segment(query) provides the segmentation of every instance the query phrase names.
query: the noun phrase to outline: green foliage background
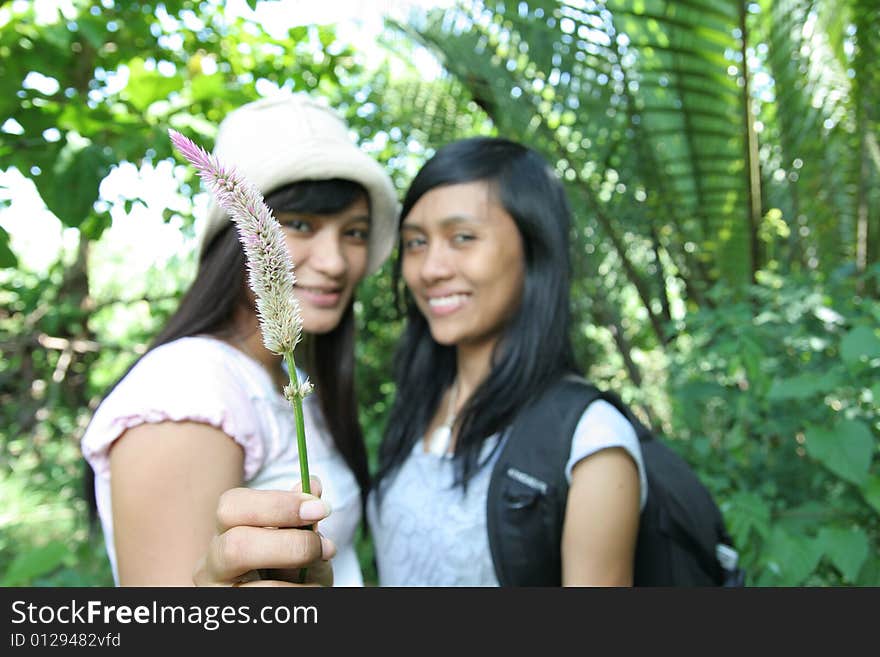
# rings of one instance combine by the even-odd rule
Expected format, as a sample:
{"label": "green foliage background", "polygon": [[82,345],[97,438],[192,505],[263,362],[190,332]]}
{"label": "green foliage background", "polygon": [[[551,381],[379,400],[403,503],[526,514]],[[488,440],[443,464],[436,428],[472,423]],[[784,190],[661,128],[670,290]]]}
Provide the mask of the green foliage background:
{"label": "green foliage background", "polygon": [[[46,206],[78,239],[43,273],[20,264],[13,237],[0,225],[0,585],[112,585],[99,528],[88,528],[78,441],[103,392],[143,350],[193,276],[193,248],[160,263],[136,281],[123,278],[124,257],[108,257],[102,234],[118,218],[144,207],[181,231],[193,247],[196,181],[190,168],[174,163],[180,203],[156,208],[134,187],[120,199],[101,196],[102,180],[127,162],[145,172],[173,161],[165,129],[175,127],[209,147],[224,113],[274,87],[319,93],[345,114],[362,144],[389,168],[401,192],[432,149],[459,137],[488,132],[519,138],[543,152],[567,185],[575,211],[573,296],[576,352],[592,379],[619,390],[692,464],[719,500],[753,585],[880,585],[880,470],[878,464],[880,376],[880,150],[877,145],[880,80],[876,68],[880,11],[870,0],[752,2],[689,0],[470,2],[386,22],[380,62],[331,26],[307,25],[273,37],[253,16],[233,17],[219,1],[71,2],[46,15],[25,2],[0,4],[0,168],[30,178]],[[387,376],[399,326],[388,266],[360,288],[358,361],[362,420],[371,454],[375,454],[394,389]],[[443,74],[429,80],[413,64],[425,48],[443,64]],[[359,547],[368,580],[375,582],[369,539]]]}

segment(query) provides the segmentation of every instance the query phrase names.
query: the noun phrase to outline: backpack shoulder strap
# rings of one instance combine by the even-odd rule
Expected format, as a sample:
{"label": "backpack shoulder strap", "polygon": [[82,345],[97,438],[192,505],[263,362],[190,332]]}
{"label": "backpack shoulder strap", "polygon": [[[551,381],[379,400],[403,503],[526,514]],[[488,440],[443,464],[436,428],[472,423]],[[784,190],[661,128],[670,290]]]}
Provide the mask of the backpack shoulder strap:
{"label": "backpack shoulder strap", "polygon": [[524,408],[514,419],[492,472],[487,498],[487,525],[490,549],[499,583],[503,586],[552,586],[561,584],[561,537],[568,491],[564,468],[570,454],[572,435],[586,406],[605,395],[582,378],[571,376],[560,379]]}

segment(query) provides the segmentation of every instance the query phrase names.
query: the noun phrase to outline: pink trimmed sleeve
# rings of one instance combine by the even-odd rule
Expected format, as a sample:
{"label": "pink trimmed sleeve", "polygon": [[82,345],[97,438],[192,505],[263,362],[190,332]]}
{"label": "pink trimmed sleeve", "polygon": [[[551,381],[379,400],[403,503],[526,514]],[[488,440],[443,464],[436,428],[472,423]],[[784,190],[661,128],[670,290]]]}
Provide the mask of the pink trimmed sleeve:
{"label": "pink trimmed sleeve", "polygon": [[231,358],[225,347],[205,338],[193,338],[175,341],[149,352],[99,406],[82,440],[83,455],[99,475],[107,475],[109,471],[109,451],[113,443],[127,430],[145,423],[158,423],[168,421],[188,421],[206,424],[221,430],[244,449],[244,481],[251,480],[264,463],[265,451],[251,395],[248,390],[248,378],[240,371],[241,365]]}

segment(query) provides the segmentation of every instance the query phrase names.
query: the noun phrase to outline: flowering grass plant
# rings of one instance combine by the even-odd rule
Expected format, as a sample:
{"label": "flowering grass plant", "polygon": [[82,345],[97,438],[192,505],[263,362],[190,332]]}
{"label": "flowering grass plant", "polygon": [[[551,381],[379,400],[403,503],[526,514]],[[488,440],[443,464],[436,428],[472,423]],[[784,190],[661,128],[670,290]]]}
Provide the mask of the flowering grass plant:
{"label": "flowering grass plant", "polygon": [[294,348],[301,339],[302,319],[299,303],[293,293],[295,281],[294,266],[286,247],[281,227],[264,201],[262,194],[239,173],[177,131],[169,130],[170,139],[175,147],[196,169],[199,176],[210,190],[219,206],[229,214],[236,228],[246,256],[249,284],[256,297],[257,312],[264,346],[271,352],[283,357],[287,365],[290,382],[284,389],[285,396],[293,406],[302,486],[303,492],[310,493],[310,483],[302,404],[303,398],[314,389],[309,380],[299,382],[294,359]]}

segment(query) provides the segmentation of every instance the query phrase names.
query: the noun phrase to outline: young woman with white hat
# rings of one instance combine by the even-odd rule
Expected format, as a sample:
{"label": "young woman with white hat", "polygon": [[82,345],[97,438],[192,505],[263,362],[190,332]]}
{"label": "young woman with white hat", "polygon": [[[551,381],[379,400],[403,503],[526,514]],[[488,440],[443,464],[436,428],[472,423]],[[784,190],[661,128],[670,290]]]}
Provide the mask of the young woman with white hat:
{"label": "young woman with white hat", "polygon": [[[288,379],[281,360],[263,347],[252,294],[247,287],[245,259],[235,228],[224,212],[212,204],[203,232],[198,273],[180,305],[148,350],[113,388],[96,411],[81,447],[95,474],[95,497],[115,580],[122,585],[180,585],[251,582],[257,567],[276,570],[259,574],[264,579],[292,580],[289,570],[309,565],[310,578],[327,583],[330,569],[320,565],[333,557],[333,583],[353,587],[364,583],[353,546],[369,478],[354,389],[354,293],[359,280],[381,267],[396,239],[397,200],[392,183],[382,167],[352,143],[345,123],[329,108],[303,95],[286,94],[250,103],[230,113],[220,125],[214,152],[256,185],[282,226],[296,272],[296,295],[302,310],[304,341],[297,349],[297,358],[317,390],[304,403],[310,470],[318,479],[310,496],[296,491],[299,472],[293,415],[281,391]],[[254,556],[240,547],[266,531],[282,539],[283,549]],[[262,510],[244,522],[234,510],[253,507]],[[320,520],[318,533],[303,528]]]}

